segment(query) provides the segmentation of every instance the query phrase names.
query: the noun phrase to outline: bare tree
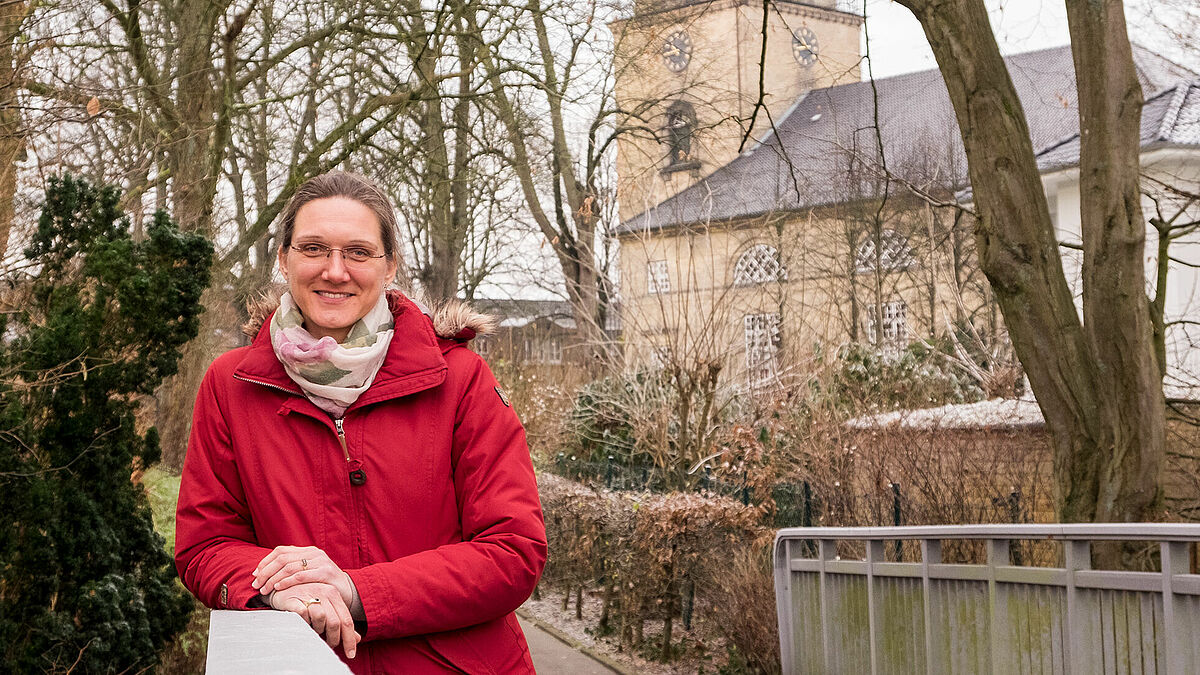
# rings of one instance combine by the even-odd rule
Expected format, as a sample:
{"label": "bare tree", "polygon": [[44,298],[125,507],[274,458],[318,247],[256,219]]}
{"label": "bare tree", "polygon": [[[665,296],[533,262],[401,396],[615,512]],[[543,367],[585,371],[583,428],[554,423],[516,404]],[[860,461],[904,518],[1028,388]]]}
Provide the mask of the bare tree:
{"label": "bare tree", "polygon": [[[597,1],[578,6],[544,5],[541,0],[528,0],[514,21],[514,28],[536,45],[530,58],[517,59],[503,49],[479,54],[491,88],[493,110],[506,132],[506,161],[517,176],[530,216],[556,255],[578,328],[595,357],[611,356],[612,346],[604,331],[612,301],[614,286],[605,272],[609,263],[602,255],[608,224],[601,218],[614,195],[602,189],[614,138],[611,86],[604,63],[589,49],[604,18],[604,6]],[[484,34],[475,17],[468,14],[468,26],[475,34]],[[579,106],[581,95],[597,101],[593,106]],[[584,116],[581,124],[571,125],[571,112]]]}
{"label": "bare tree", "polygon": [[1162,369],[1155,354],[1149,303],[1144,292],[1143,252],[1146,226],[1141,213],[1138,176],[1141,96],[1120,1],[1067,1],[1080,106],[1083,245],[1083,321],[1079,318],[1065,277],[1023,110],[998,49],[982,0],[900,0],[921,22],[945,80],[963,138],[978,217],[976,237],[981,266],[991,282],[1020,360],[1024,365],[1054,440],[1058,514],[1063,521],[1135,521],[1156,519],[1161,509],[1160,475],[1165,442]]}

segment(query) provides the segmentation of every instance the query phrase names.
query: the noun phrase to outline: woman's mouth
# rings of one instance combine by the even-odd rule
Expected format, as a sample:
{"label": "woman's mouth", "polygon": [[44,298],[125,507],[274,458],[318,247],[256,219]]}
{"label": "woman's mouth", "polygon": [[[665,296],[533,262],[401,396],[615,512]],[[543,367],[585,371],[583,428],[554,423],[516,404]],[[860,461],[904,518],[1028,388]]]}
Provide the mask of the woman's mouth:
{"label": "woman's mouth", "polygon": [[324,299],[338,300],[345,299],[353,296],[353,293],[317,290],[313,292]]}

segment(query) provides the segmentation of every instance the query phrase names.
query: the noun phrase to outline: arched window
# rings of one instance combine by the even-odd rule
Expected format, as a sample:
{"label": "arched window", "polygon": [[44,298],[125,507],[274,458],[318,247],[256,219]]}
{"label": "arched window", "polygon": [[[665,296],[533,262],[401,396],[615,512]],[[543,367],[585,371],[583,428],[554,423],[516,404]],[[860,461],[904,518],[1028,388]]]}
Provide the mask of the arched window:
{"label": "arched window", "polygon": [[859,246],[856,255],[856,270],[860,273],[874,272],[878,268],[884,271],[896,271],[908,268],[915,262],[914,256],[906,238],[898,232],[889,229],[881,232],[878,242],[869,234]]}
{"label": "arched window", "polygon": [[734,272],[734,284],[738,286],[762,284],[768,282],[787,280],[787,273],[780,261],[779,251],[775,248],[764,244],[760,244],[752,247],[740,256],[735,265]]}
{"label": "arched window", "polygon": [[693,136],[696,126],[696,116],[692,105],[683,101],[676,101],[667,109],[666,120],[666,134],[669,148],[668,163],[668,169],[675,168],[685,168],[685,165],[693,165],[696,161],[693,152],[692,144]]}

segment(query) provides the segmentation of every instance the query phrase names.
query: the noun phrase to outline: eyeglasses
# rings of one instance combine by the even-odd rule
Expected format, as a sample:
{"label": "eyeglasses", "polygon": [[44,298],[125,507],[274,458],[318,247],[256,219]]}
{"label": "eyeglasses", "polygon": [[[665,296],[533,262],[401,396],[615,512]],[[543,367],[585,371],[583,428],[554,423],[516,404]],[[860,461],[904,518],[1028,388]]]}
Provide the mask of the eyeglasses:
{"label": "eyeglasses", "polygon": [[355,264],[364,264],[373,259],[384,258],[386,254],[374,255],[371,249],[357,246],[338,248],[316,243],[309,243],[298,246],[294,245],[289,247],[298,252],[306,258],[316,260],[329,257],[333,251],[340,251],[345,262]]}

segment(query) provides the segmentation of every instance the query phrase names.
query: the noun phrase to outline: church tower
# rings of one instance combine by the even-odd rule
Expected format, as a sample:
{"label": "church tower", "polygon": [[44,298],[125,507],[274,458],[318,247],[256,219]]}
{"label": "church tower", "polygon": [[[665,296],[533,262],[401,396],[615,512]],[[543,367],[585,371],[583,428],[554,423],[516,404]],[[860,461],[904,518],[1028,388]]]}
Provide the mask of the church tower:
{"label": "church tower", "polygon": [[617,165],[621,219],[627,219],[681,191],[735,158],[748,128],[752,133],[746,147],[769,132],[801,95],[813,89],[859,81],[861,16],[837,9],[837,0],[768,0],[637,0],[633,16],[611,24],[615,42],[615,97],[625,131],[619,136]]}

